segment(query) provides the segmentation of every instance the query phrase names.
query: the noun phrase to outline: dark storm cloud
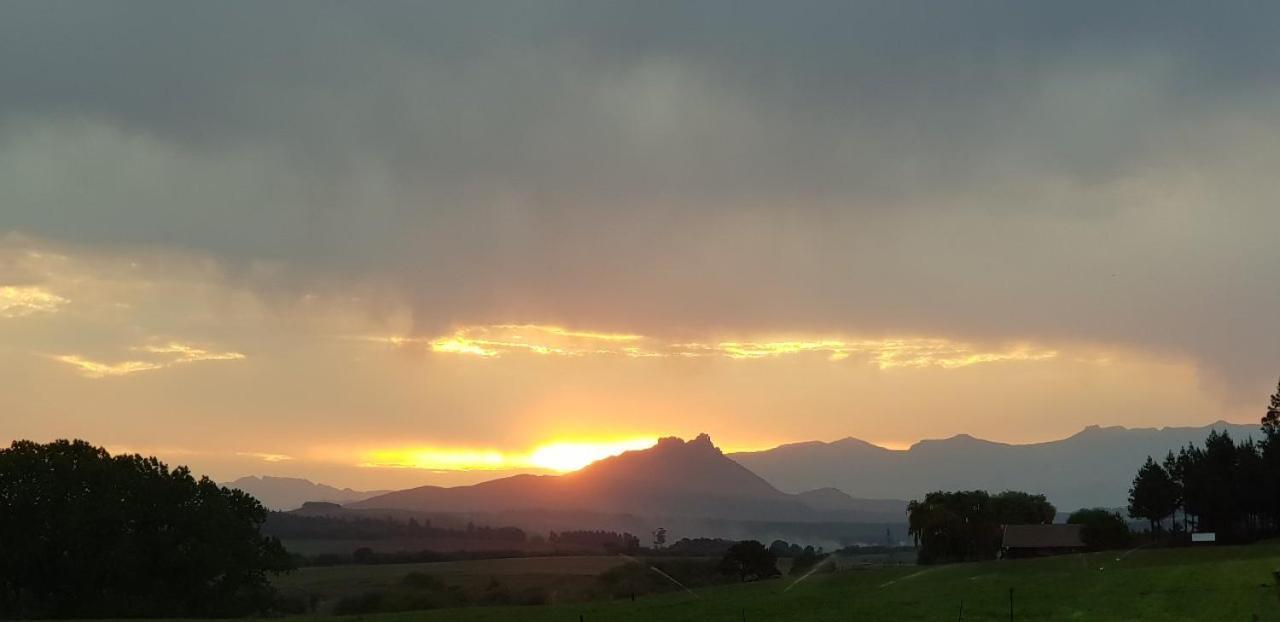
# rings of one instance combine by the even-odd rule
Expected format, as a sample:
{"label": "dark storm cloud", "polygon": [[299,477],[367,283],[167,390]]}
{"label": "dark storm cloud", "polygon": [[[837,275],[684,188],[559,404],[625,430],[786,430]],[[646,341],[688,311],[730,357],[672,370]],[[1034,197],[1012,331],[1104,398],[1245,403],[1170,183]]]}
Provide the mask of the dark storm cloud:
{"label": "dark storm cloud", "polygon": [[278,260],[298,283],[376,279],[412,300],[424,332],[457,322],[564,321],[596,328],[678,333],[717,330],[897,331],[1135,343],[1170,354],[1190,353],[1237,383],[1273,374],[1280,340],[1268,324],[1280,311],[1274,268],[1280,256],[1266,232],[1276,230],[1274,163],[1280,154],[1278,7],[1272,4],[949,2],[66,3],[42,1],[0,7],[0,226],[91,244],[160,244],[211,252],[227,261]]}

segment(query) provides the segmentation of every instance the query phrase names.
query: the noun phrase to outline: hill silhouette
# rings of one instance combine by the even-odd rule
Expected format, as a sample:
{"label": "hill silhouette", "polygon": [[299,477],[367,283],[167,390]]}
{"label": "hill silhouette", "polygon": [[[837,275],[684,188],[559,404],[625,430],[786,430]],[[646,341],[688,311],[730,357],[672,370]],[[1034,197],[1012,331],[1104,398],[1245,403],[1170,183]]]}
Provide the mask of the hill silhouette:
{"label": "hill silhouette", "polygon": [[[857,501],[850,498],[818,509],[807,504],[802,496],[784,493],[716,448],[705,433],[688,442],[676,437],[663,438],[652,448],[628,452],[596,462],[578,471],[561,475],[518,475],[469,486],[449,487],[426,486],[390,493],[346,505],[354,509],[395,509],[437,512],[505,512],[547,509],[653,516],[692,517],[758,521],[885,520],[885,513],[860,513]],[[902,521],[902,509],[895,510],[889,520]]]}

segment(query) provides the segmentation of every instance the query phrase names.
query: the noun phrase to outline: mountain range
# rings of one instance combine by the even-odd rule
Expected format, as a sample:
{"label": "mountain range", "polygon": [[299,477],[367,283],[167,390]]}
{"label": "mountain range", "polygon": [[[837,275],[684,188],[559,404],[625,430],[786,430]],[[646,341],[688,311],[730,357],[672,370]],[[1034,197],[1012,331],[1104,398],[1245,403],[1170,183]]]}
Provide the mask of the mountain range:
{"label": "mountain range", "polygon": [[227,487],[240,489],[254,496],[266,507],[273,510],[290,510],[302,507],[305,502],[319,501],[343,504],[358,501],[383,494],[388,491],[358,491],[347,488],[341,489],[299,478],[263,476],[247,476],[233,481],[224,483]]}
{"label": "mountain range", "polygon": [[450,514],[533,516],[588,514],[597,517],[659,517],[707,520],[802,523],[902,523],[907,499],[918,498],[932,490],[985,489],[992,491],[1011,489],[1045,494],[1063,512],[1085,507],[1122,507],[1135,472],[1148,455],[1158,458],[1189,443],[1201,443],[1211,430],[1225,431],[1237,438],[1260,437],[1259,426],[1219,422],[1203,427],[1131,428],[1091,426],[1063,440],[1029,444],[1006,444],[963,435],[919,442],[905,450],[887,449],[855,438],[789,444],[763,451],[723,454],[705,433],[690,441],[664,437],[653,448],[627,452],[563,475],[515,475],[468,486],[425,486],[392,492],[340,489],[295,478],[247,477],[227,484],[250,492],[273,509],[297,508],[307,501],[329,501],[357,511],[388,510]]}
{"label": "mountain range", "polygon": [[1136,472],[1149,454],[1158,460],[1189,443],[1201,444],[1211,430],[1226,431],[1234,438],[1261,437],[1260,426],[1219,422],[1201,427],[1132,428],[1091,426],[1065,439],[1031,444],[1008,444],[979,439],[964,434],[941,440],[924,440],[905,450],[887,449],[852,437],[832,442],[807,442],[784,445],[766,451],[733,453],[728,456],[784,491],[799,491],[830,487],[858,496],[913,499],[935,490],[980,489],[999,491],[1010,489],[1042,493],[1063,512],[1086,507],[1125,507],[1128,489]]}

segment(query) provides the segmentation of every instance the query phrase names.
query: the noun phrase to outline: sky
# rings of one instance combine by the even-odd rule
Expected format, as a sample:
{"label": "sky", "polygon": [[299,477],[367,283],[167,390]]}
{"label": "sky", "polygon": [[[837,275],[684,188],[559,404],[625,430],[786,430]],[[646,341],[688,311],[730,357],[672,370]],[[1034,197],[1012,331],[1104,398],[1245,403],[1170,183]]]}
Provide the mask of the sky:
{"label": "sky", "polygon": [[77,2],[21,0],[0,5],[0,440],[83,438],[117,451],[143,451],[224,480],[250,474],[292,475],[359,489],[466,483],[514,472],[553,472],[664,436],[708,433],[726,451],[853,436],[894,448],[961,433],[1013,443],[1061,439],[1088,425],[1158,426],[1257,421],[1280,372],[1280,176],[1280,4],[1223,2],[671,2]]}

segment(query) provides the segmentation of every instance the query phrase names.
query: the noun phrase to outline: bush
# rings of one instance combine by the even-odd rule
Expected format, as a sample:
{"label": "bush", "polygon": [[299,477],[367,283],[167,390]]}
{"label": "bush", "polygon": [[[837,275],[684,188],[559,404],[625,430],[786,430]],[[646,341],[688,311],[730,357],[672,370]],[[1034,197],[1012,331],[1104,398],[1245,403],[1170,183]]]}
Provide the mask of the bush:
{"label": "bush", "polygon": [[1081,537],[1088,547],[1095,550],[1124,548],[1130,545],[1132,536],[1127,523],[1118,513],[1101,508],[1079,510],[1071,514],[1067,520],[1067,524],[1078,524],[1083,526]]}
{"label": "bush", "polygon": [[742,582],[779,576],[781,574],[776,565],[777,558],[773,552],[758,541],[752,540],[746,540],[733,545],[723,557],[718,567],[721,573],[728,575],[736,575]]}

